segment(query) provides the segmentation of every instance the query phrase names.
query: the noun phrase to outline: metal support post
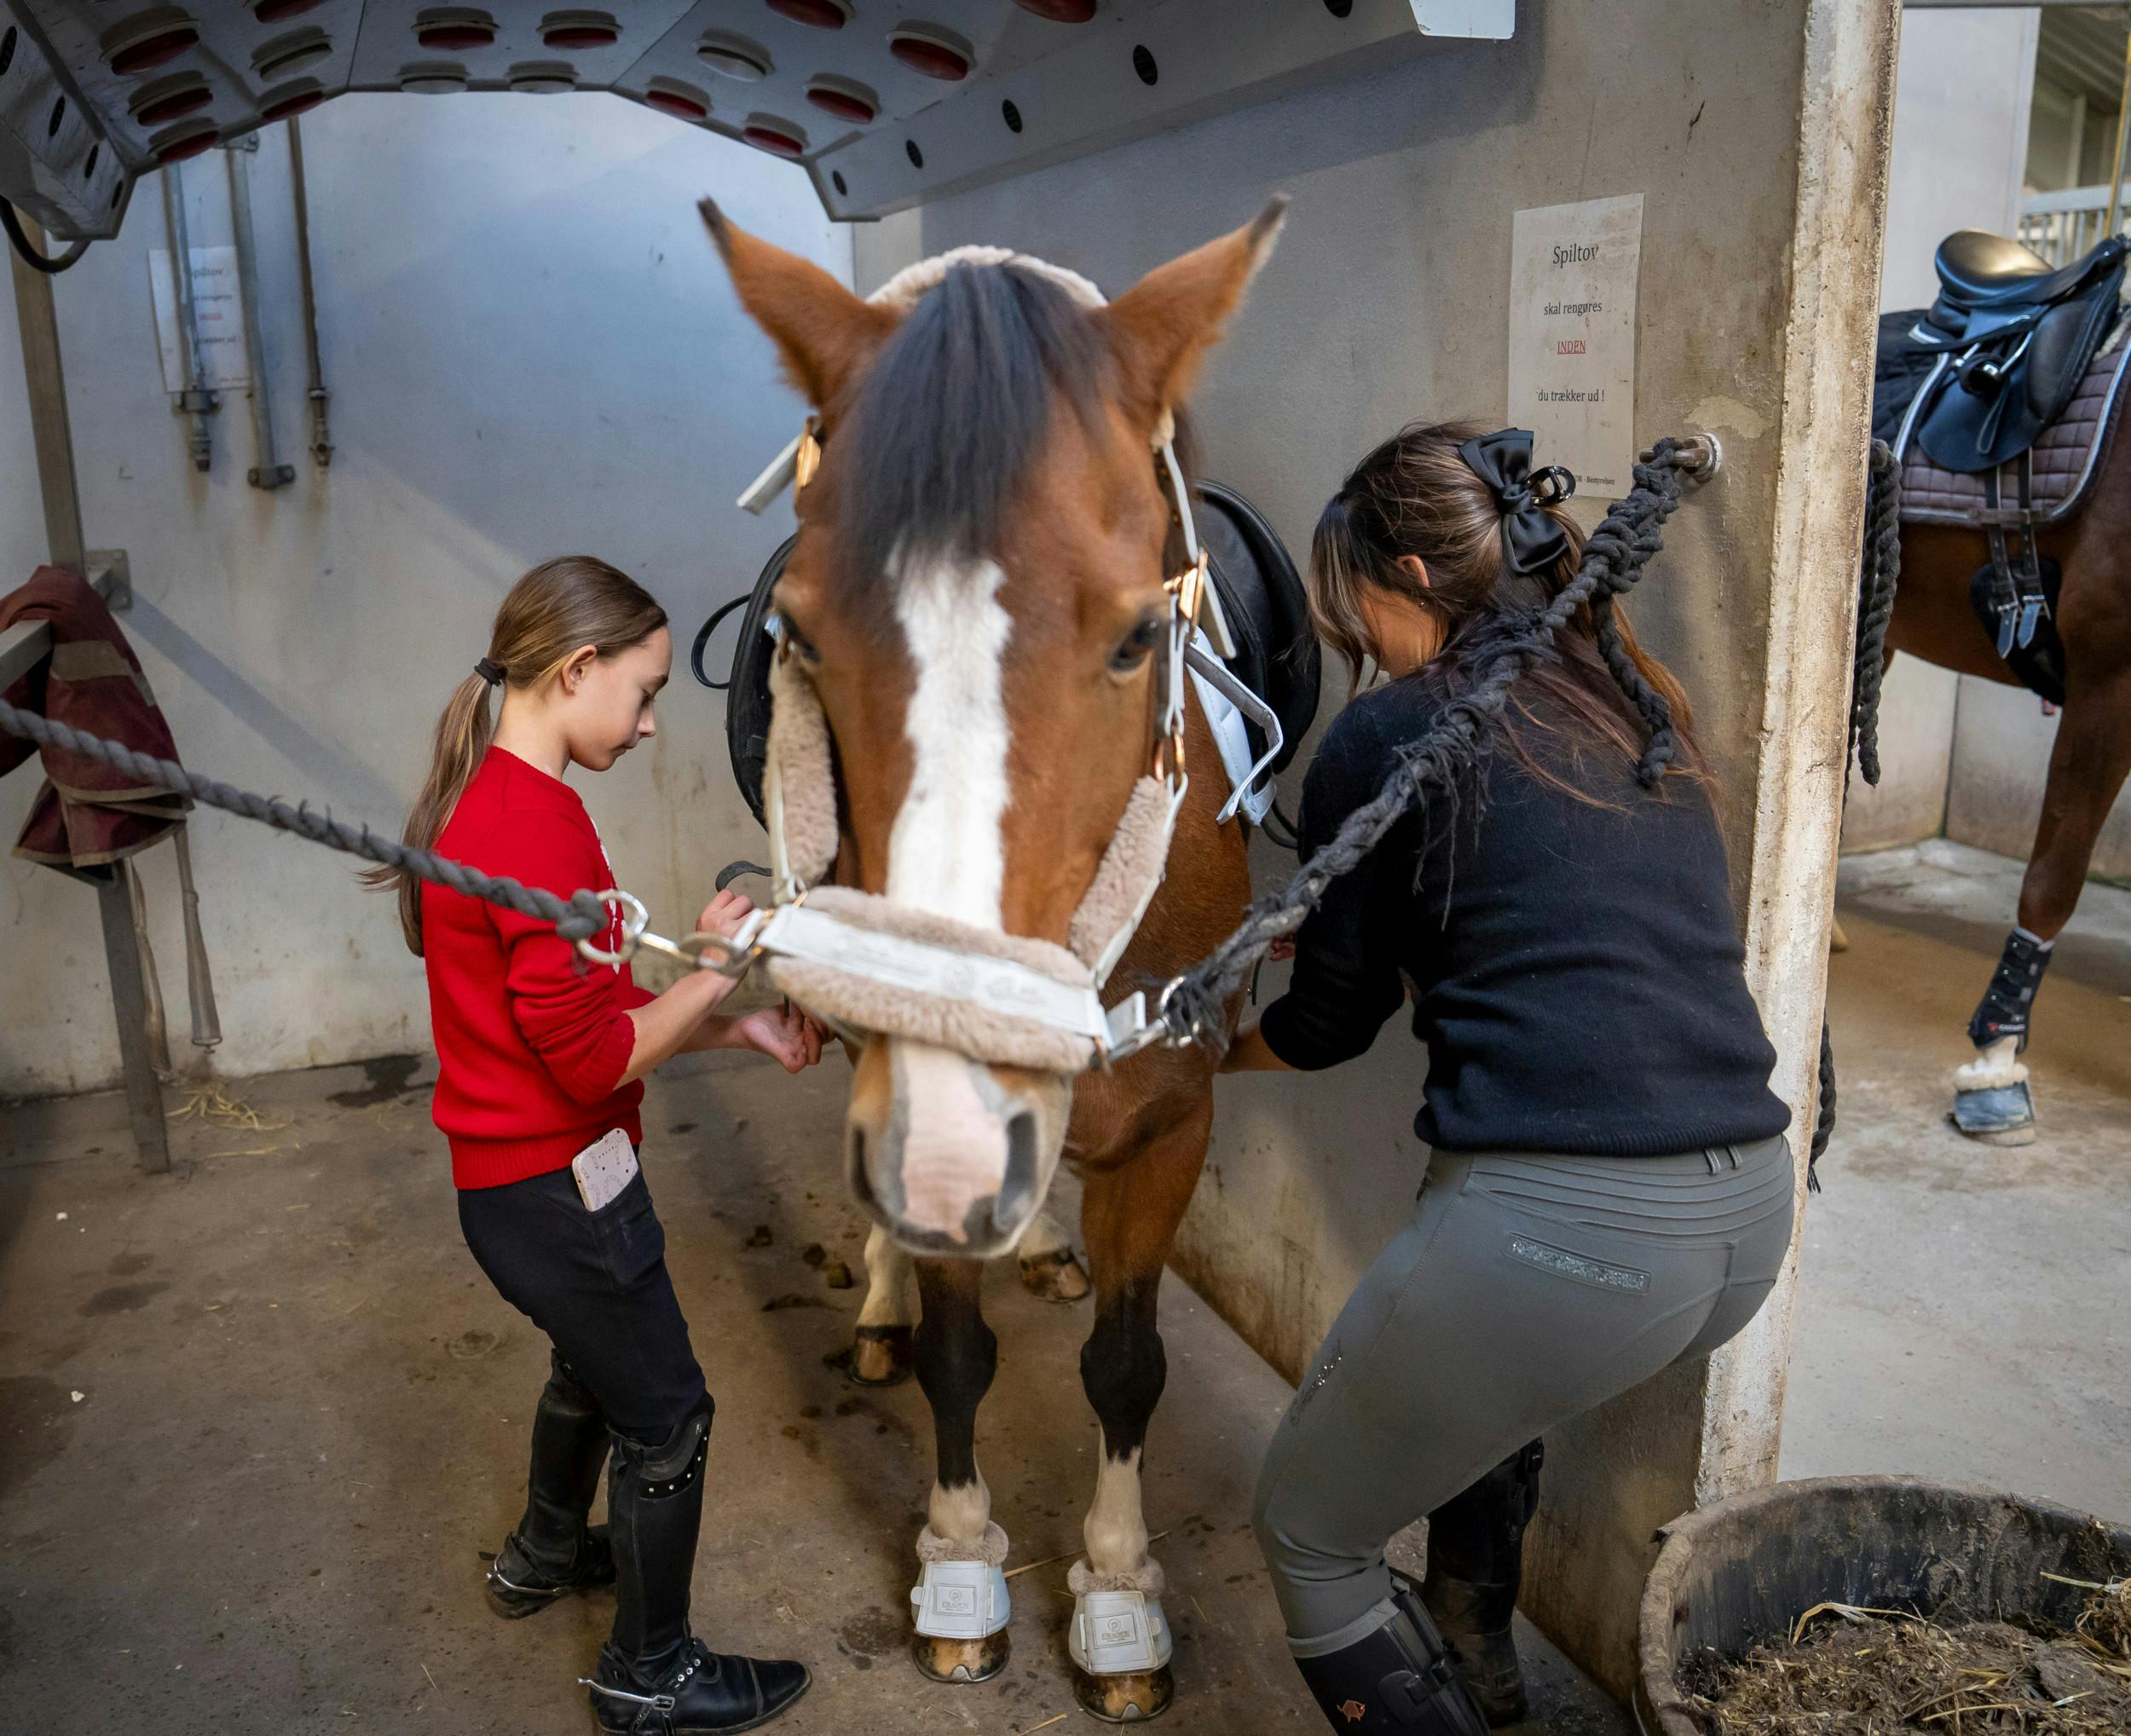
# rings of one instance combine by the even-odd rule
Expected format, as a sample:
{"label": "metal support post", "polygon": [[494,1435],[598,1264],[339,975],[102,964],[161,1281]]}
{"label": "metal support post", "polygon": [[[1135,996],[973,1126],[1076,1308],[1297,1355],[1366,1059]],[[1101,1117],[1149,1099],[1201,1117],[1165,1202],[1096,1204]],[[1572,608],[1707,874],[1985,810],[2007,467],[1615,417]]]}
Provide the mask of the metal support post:
{"label": "metal support post", "polygon": [[309,406],[310,433],[309,449],[314,463],[321,469],[329,466],[332,453],[328,411],[330,395],[323,382],[311,249],[307,181],[299,120],[292,117],[286,122],[308,366],[307,401]]}
{"label": "metal support post", "polygon": [[[51,280],[10,256],[32,432],[51,562],[84,572],[87,562]],[[152,1174],[168,1172],[170,1162],[161,1087],[151,1054],[146,972],[135,921],[130,862],[112,863],[110,879],[98,886],[99,906],[132,1131],[144,1169]]]}
{"label": "metal support post", "polygon": [[208,384],[205,356],[202,351],[190,262],[188,217],[180,164],[171,162],[161,170],[167,231],[172,263],[172,280],[182,377],[185,384],[173,407],[189,418],[188,444],[194,468],[204,472],[211,469],[212,438],[208,413],[219,408],[219,396]]}
{"label": "metal support post", "polygon": [[279,461],[274,437],[266,351],[259,301],[257,260],[248,163],[257,145],[256,135],[228,147],[225,153],[230,183],[234,236],[237,255],[251,385],[249,393],[254,434],[256,464],[246,474],[251,485],[263,490],[275,489],[295,481],[294,466]]}

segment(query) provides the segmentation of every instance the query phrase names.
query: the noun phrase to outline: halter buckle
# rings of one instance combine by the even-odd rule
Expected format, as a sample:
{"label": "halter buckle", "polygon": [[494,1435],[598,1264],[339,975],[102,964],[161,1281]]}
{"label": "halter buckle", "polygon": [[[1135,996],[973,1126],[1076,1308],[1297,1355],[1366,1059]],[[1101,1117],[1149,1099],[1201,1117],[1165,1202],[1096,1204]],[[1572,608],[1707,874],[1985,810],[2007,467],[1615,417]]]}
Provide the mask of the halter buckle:
{"label": "halter buckle", "polygon": [[822,458],[822,445],[820,438],[820,420],[818,415],[809,413],[794,455],[794,490],[795,499],[811,482],[818,470]]}

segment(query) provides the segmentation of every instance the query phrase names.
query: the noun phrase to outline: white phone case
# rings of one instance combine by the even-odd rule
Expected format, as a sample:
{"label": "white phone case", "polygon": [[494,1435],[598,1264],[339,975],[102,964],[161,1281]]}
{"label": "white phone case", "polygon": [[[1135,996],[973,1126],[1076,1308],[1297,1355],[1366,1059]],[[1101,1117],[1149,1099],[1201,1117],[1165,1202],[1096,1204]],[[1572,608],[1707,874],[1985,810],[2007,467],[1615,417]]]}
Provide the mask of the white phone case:
{"label": "white phone case", "polygon": [[625,1129],[614,1128],[578,1154],[570,1163],[586,1209],[596,1212],[618,1197],[638,1172],[636,1151]]}

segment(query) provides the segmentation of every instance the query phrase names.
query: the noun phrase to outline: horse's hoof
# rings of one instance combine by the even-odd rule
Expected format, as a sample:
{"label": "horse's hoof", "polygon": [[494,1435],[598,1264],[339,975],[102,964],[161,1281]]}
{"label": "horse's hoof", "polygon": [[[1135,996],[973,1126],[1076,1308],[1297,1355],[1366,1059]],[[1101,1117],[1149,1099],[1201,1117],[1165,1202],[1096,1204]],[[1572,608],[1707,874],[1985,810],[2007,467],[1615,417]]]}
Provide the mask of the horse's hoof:
{"label": "horse's hoof", "polygon": [[1961,1133],[1979,1142],[2004,1146],[2020,1146],[2033,1143],[2036,1137],[2034,1110],[2029,1083],[2024,1081],[1978,1089],[1957,1091],[1950,1118]]}
{"label": "horse's hoof", "polygon": [[912,1639],[912,1656],[921,1673],[933,1681],[958,1684],[982,1682],[1001,1673],[1011,1658],[1010,1631],[1005,1629],[979,1639],[944,1638],[914,1633]]}
{"label": "horse's hoof", "polygon": [[848,1374],[854,1384],[869,1387],[887,1387],[899,1384],[909,1378],[913,1370],[912,1329],[909,1325],[873,1326],[857,1326]]}
{"label": "horse's hoof", "polygon": [[1075,1698],[1083,1710],[1096,1718],[1116,1724],[1156,1718],[1169,1708],[1175,1696],[1172,1669],[1166,1664],[1150,1671],[1097,1675],[1075,1665],[1073,1674]]}
{"label": "horse's hoof", "polygon": [[1046,1301],[1071,1304],[1085,1298],[1091,1289],[1085,1270],[1070,1248],[1062,1248],[1035,1254],[1021,1256],[1018,1261],[1021,1283],[1030,1293]]}

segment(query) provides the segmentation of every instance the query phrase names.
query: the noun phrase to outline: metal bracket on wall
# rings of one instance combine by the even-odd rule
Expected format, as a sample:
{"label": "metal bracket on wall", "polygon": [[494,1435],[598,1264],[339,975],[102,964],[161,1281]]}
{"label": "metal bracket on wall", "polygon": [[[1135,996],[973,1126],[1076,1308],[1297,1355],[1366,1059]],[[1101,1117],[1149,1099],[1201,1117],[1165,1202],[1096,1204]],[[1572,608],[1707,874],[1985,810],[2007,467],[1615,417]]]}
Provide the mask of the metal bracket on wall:
{"label": "metal bracket on wall", "polygon": [[113,613],[129,612],[134,601],[128,551],[123,549],[89,550],[85,577]]}

